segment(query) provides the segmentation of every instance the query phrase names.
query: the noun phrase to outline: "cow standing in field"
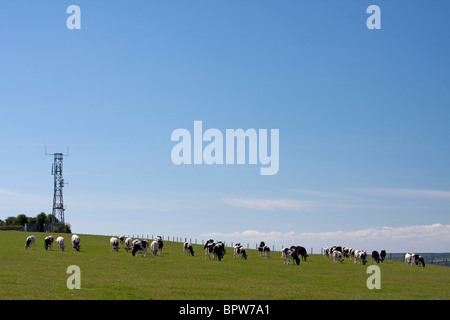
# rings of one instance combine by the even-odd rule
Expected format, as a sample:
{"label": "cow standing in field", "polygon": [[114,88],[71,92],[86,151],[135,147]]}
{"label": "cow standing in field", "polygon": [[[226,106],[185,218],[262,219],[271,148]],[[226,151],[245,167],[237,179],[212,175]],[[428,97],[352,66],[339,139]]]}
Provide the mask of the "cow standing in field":
{"label": "cow standing in field", "polygon": [[53,244],[54,240],[54,237],[53,236],[49,236],[44,239],[44,246],[47,251],[50,246],[50,251],[52,251]]}
{"label": "cow standing in field", "polygon": [[124,235],[120,235],[118,241],[119,239],[120,244],[123,245],[124,245],[125,237]]}
{"label": "cow standing in field", "polygon": [[289,265],[292,258],[293,262],[293,266],[294,264],[294,260],[297,265],[300,265],[300,257],[299,259],[298,253],[297,251],[292,249],[292,246],[289,252],[289,256],[288,263]]}
{"label": "cow standing in field", "polygon": [[142,240],[141,242],[142,254],[145,258],[148,250],[149,244],[149,242],[147,240]]}
{"label": "cow standing in field", "polygon": [[189,255],[194,256],[194,251],[192,246],[193,245],[187,242],[186,241],[183,245],[183,253],[184,255],[188,255],[189,257]]}
{"label": "cow standing in field", "polygon": [[161,236],[157,236],[155,239],[158,243],[158,249],[160,254],[162,253],[162,249],[164,245],[163,241]]}
{"label": "cow standing in field", "polygon": [[26,238],[25,250],[26,249],[33,247],[34,250],[35,248],[35,237],[32,235],[31,235]]}
{"label": "cow standing in field", "polygon": [[425,266],[425,264],[423,256],[415,254],[414,254],[412,258],[412,260],[415,264],[420,266],[421,263],[424,268]]}
{"label": "cow standing in field", "polygon": [[74,234],[71,239],[72,246],[73,250],[78,251],[80,251],[80,239],[78,235]]}
{"label": "cow standing in field", "polygon": [[268,260],[270,253],[270,247],[266,245],[267,246],[264,246],[262,251],[263,253],[263,257],[267,258]]}
{"label": "cow standing in field", "polygon": [[409,252],[405,254],[405,263],[406,265],[410,265],[411,264],[412,266],[413,253],[409,253]]}
{"label": "cow standing in field", "polygon": [[343,253],[341,251],[335,250],[334,250],[332,254],[333,261],[335,264],[338,260],[341,263],[343,263]]}
{"label": "cow standing in field", "polygon": [[141,241],[137,240],[133,240],[132,243],[132,256],[135,256],[137,252],[138,253],[141,253],[141,256],[143,256],[143,249]]}
{"label": "cow standing in field", "polygon": [[64,251],[65,247],[64,240],[64,238],[60,236],[56,239],[58,250],[59,252],[59,250]]}
{"label": "cow standing in field", "polygon": [[288,259],[289,259],[291,251],[293,251],[289,248],[286,247],[282,249],[282,253],[281,257],[284,261],[284,264],[286,264]]}
{"label": "cow standing in field", "polygon": [[329,256],[329,248],[325,246],[324,248],[323,246],[323,255],[328,258]]}
{"label": "cow standing in field", "polygon": [[132,239],[128,237],[125,241],[125,248],[126,252],[128,252],[132,251],[133,247],[133,241]]}
{"label": "cow standing in field", "polygon": [[226,253],[224,243],[223,243],[219,241],[218,243],[214,244],[213,251],[213,256],[214,254],[213,260],[217,260],[221,261],[221,260],[225,254]]}
{"label": "cow standing in field", "polygon": [[204,246],[205,252],[205,261],[208,256],[211,261],[211,253],[213,253],[213,250],[215,243],[213,239],[208,239],[205,244]]}
{"label": "cow standing in field", "polygon": [[367,252],[364,250],[356,250],[355,253],[355,264],[359,263],[363,263],[361,264],[365,265],[367,261],[366,259],[367,257]]}
{"label": "cow standing in field", "polygon": [[381,250],[380,255],[380,261],[383,262],[384,262],[386,256],[386,252],[385,250]]}
{"label": "cow standing in field", "polygon": [[308,257],[307,252],[305,248],[301,246],[291,246],[290,249],[296,251],[298,255],[301,255],[303,260],[306,261],[307,257]]}
{"label": "cow standing in field", "polygon": [[234,259],[236,259],[236,256],[240,255],[241,257],[241,259],[243,259],[247,260],[247,257],[245,249],[240,243],[236,243],[234,247]]}
{"label": "cow standing in field", "polygon": [[380,262],[380,257],[378,252],[377,251],[373,251],[372,254],[372,262],[373,264],[374,259],[377,264]]}
{"label": "cow standing in field", "polygon": [[111,238],[110,239],[111,251],[114,251],[118,252],[119,244],[119,240],[117,238],[113,237]]}
{"label": "cow standing in field", "polygon": [[264,254],[264,247],[266,247],[265,242],[261,241],[260,244],[257,249],[258,249],[259,253],[259,256],[263,256]]}
{"label": "cow standing in field", "polygon": [[154,240],[151,244],[151,249],[153,256],[156,256],[158,252],[159,247],[159,243],[158,240]]}

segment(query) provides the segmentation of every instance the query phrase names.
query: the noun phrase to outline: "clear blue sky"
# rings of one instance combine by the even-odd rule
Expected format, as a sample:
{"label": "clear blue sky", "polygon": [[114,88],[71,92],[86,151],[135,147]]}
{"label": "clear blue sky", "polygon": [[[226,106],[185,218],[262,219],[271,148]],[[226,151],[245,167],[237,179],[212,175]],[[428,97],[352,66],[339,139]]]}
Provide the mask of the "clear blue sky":
{"label": "clear blue sky", "polygon": [[[0,13],[0,138],[0,219],[24,213],[32,217],[42,211],[50,214],[53,194],[52,158],[43,154],[46,145],[49,152],[65,152],[69,146],[71,155],[64,160],[66,218],[75,233],[165,235],[256,244],[262,241],[277,247],[299,245],[318,250],[321,246],[343,245],[365,250],[412,251],[450,251],[450,29],[448,23],[449,1],[279,1],[270,0],[236,1],[85,1],[11,1],[3,4]],[[260,176],[260,165],[174,165],[170,157],[174,142],[170,141],[172,131],[180,127],[193,131],[194,120],[201,120],[205,129],[280,129],[280,169],[276,176]],[[382,30],[367,30],[367,7],[372,4],[381,6]],[[66,29],[67,8],[74,3],[81,8],[81,30]]]}

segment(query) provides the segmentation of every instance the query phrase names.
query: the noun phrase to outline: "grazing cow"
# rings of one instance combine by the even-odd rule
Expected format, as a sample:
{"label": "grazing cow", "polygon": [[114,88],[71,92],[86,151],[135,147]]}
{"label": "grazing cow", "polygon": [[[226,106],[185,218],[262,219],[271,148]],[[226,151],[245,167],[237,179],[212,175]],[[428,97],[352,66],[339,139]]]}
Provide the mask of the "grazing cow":
{"label": "grazing cow", "polygon": [[216,244],[213,239],[208,239],[210,240],[207,240],[204,246],[205,252],[205,261],[208,256],[211,261],[211,253],[213,253],[213,249],[215,244]]}
{"label": "grazing cow", "polygon": [[367,257],[367,252],[364,250],[356,250],[354,255],[355,257],[355,264],[359,263],[363,263],[361,264],[365,265],[367,261],[366,259]]}
{"label": "grazing cow", "polygon": [[409,252],[405,254],[405,263],[406,265],[410,265],[411,264],[412,266],[412,261],[414,254]]}
{"label": "grazing cow", "polygon": [[119,240],[121,245],[124,245],[125,237],[124,235],[120,235],[118,240]]}
{"label": "grazing cow", "polygon": [[78,235],[74,234],[71,239],[72,246],[73,250],[78,251],[80,251],[80,239]]}
{"label": "grazing cow", "polygon": [[372,258],[372,263],[373,263],[374,259],[377,264],[380,262],[380,257],[378,251],[373,251],[371,256]]}
{"label": "grazing cow", "polygon": [[342,251],[343,257],[348,258],[349,256],[349,250],[350,248],[344,246],[342,249]]}
{"label": "grazing cow", "polygon": [[133,245],[133,241],[132,239],[128,237],[125,241],[125,248],[126,252],[128,252],[132,251]]}
{"label": "grazing cow", "polygon": [[234,247],[234,258],[235,260],[237,255],[241,255],[241,259],[243,259],[247,260],[247,257],[245,249],[240,243],[236,243]]}
{"label": "grazing cow", "polygon": [[328,258],[329,256],[329,248],[325,246],[324,248],[323,246],[323,255]]}
{"label": "grazing cow", "polygon": [[48,247],[50,247],[50,251],[52,251],[53,244],[54,240],[54,237],[53,236],[49,236],[45,238],[44,242],[44,246],[47,251],[48,249]]}
{"label": "grazing cow", "polygon": [[158,243],[159,251],[160,255],[162,253],[162,249],[164,244],[161,236],[157,236],[155,239]]}
{"label": "grazing cow", "polygon": [[415,254],[414,254],[412,258],[412,260],[415,264],[421,266],[418,264],[422,264],[423,267],[425,267],[425,264],[423,256]]}
{"label": "grazing cow", "polygon": [[159,243],[158,240],[153,240],[155,241],[152,241],[151,245],[151,249],[153,256],[156,256],[158,252],[159,247]]}
{"label": "grazing cow", "polygon": [[217,260],[221,261],[221,260],[225,254],[226,253],[224,243],[223,243],[219,241],[218,243],[214,244],[213,251],[213,260]]}
{"label": "grazing cow", "polygon": [[270,251],[270,247],[266,245],[267,246],[264,246],[262,251],[263,253],[263,257],[268,258],[269,258]]}
{"label": "grazing cow", "polygon": [[293,251],[289,248],[286,247],[282,249],[282,253],[281,257],[284,261],[284,264],[286,264],[286,260],[289,259],[291,251]]}
{"label": "grazing cow", "polygon": [[261,241],[260,244],[257,249],[258,249],[259,253],[259,256],[263,256],[264,254],[264,247],[266,246],[265,243],[266,242]]}
{"label": "grazing cow", "polygon": [[[294,260],[297,265],[300,265],[300,257],[299,259],[298,253],[297,251],[292,249],[292,246],[291,249],[289,251],[289,256],[288,263],[289,265],[292,258],[293,262]],[[293,263],[294,266],[294,262]]]}
{"label": "grazing cow", "polygon": [[338,260],[341,263],[343,263],[343,254],[342,252],[338,250],[334,250],[332,254],[333,261],[335,264]]}
{"label": "grazing cow", "polygon": [[291,250],[295,250],[299,256],[300,255],[301,255],[303,260],[306,261],[306,259],[308,256],[305,248],[300,246],[291,246],[290,248]]}
{"label": "grazing cow", "polygon": [[143,249],[142,242],[138,240],[133,240],[132,243],[132,256],[135,256],[137,252],[141,253],[141,256],[143,256]]}
{"label": "grazing cow", "polygon": [[32,235],[31,235],[26,238],[25,250],[26,249],[31,248],[32,245],[34,250],[35,248],[35,237]]}
{"label": "grazing cow", "polygon": [[194,252],[193,248],[191,244],[187,242],[186,241],[183,245],[183,253],[184,255],[188,255],[189,257],[189,255],[194,256]]}
{"label": "grazing cow", "polygon": [[59,250],[64,251],[65,247],[64,242],[64,238],[60,236],[56,239],[58,250],[59,252]]}
{"label": "grazing cow", "polygon": [[145,258],[148,250],[149,244],[149,242],[147,240],[142,240],[141,242],[142,254]]}
{"label": "grazing cow", "polygon": [[354,258],[355,250],[353,248],[349,248],[348,258],[352,259]]}
{"label": "grazing cow", "polygon": [[110,238],[111,251],[115,251],[118,252],[119,244],[119,240],[117,238],[113,237]]}
{"label": "grazing cow", "polygon": [[381,250],[380,255],[380,261],[382,262],[384,261],[386,256],[386,252],[385,250]]}

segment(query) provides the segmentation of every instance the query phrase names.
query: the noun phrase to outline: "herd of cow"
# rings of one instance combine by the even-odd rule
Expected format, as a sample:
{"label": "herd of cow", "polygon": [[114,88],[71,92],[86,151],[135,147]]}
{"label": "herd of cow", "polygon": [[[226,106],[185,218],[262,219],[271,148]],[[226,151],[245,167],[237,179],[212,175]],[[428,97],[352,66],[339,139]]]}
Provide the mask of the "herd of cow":
{"label": "herd of cow", "polygon": [[[118,252],[119,244],[122,244],[127,252],[131,252],[132,256],[139,254],[144,258],[147,254],[149,246],[153,255],[156,256],[158,252],[162,254],[163,242],[162,237],[158,236],[150,243],[146,240],[133,240],[120,234],[119,238],[113,237],[110,238],[110,242],[111,250]],[[323,253],[327,258],[332,258],[334,262],[343,262],[343,258],[354,259],[355,264],[359,263],[365,265],[367,262],[367,252],[364,250],[355,250],[348,247],[338,246],[334,246],[330,248],[324,246]],[[281,257],[286,265],[291,263],[300,265],[300,255],[305,262],[308,256],[306,249],[300,246],[290,246],[282,249],[282,253]],[[210,259],[213,254],[213,260],[221,261],[226,252],[225,245],[222,241],[215,241],[209,238],[204,245],[205,255],[205,259]],[[412,265],[421,265],[425,267],[424,258],[420,255],[409,252],[405,254],[405,264]],[[245,248],[239,243],[234,244],[234,258],[239,257],[246,260],[247,256]],[[384,261],[386,256],[386,251],[381,249],[381,252],[373,251],[371,257],[373,262],[379,263]],[[270,248],[262,241],[257,248],[261,257],[269,258]],[[80,251],[80,237],[74,233],[71,238],[72,249],[76,251]],[[194,256],[194,251],[192,245],[188,241],[183,244],[183,254],[186,255]],[[31,248],[35,248],[35,237],[32,235],[26,238],[25,249]],[[48,247],[52,251],[54,239],[53,236],[47,236],[44,241],[44,246],[47,251]],[[64,237],[59,236],[56,240],[58,251],[65,251]]]}
{"label": "herd of cow", "polygon": [[119,238],[114,237],[110,238],[111,250],[118,252],[119,247],[119,243],[124,245],[126,252],[131,252],[134,257],[136,253],[140,253],[144,258],[147,254],[148,249],[150,245],[151,253],[156,256],[158,252],[162,254],[163,243],[162,236],[156,236],[149,246],[149,242],[150,241],[144,240],[133,240],[128,236],[125,240],[125,235],[120,235]]}
{"label": "herd of cow", "polygon": [[[343,258],[347,258],[354,259],[355,264],[359,263],[365,265],[367,262],[367,252],[364,250],[356,250],[352,248],[340,246],[334,246],[330,248],[326,247],[323,248],[323,254],[327,257],[332,258],[335,263],[339,261],[339,262],[343,263]],[[377,263],[384,262],[386,255],[386,251],[381,249],[381,252],[375,251],[372,252],[372,262],[374,261]]]}
{"label": "herd of cow", "polygon": [[[71,238],[72,250],[79,251],[80,251],[80,238],[78,235],[74,234]],[[50,248],[51,251],[53,249],[54,237],[50,235],[51,236],[47,236],[44,240],[44,246],[47,251]],[[31,248],[35,249],[35,237],[32,235],[26,238],[25,250],[26,249]],[[63,237],[59,236],[56,240],[57,246],[57,250],[60,251],[64,251],[65,247],[65,241]]]}

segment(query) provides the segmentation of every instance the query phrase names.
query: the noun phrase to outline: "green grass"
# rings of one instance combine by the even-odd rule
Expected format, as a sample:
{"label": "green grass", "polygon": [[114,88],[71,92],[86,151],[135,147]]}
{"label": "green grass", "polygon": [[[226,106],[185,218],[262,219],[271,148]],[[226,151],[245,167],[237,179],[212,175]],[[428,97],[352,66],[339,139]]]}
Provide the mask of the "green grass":
{"label": "green grass", "polygon": [[[300,266],[284,265],[278,252],[272,252],[270,259],[261,258],[255,250],[248,250],[248,260],[233,259],[232,248],[227,248],[227,253],[221,262],[205,260],[202,246],[194,244],[195,257],[183,256],[182,243],[164,241],[163,253],[155,257],[150,254],[143,258],[139,256],[133,257],[121,247],[118,253],[110,251],[109,237],[79,234],[81,241],[81,252],[71,251],[70,242],[71,234],[64,234],[67,248],[65,252],[56,252],[56,242],[53,251],[45,251],[44,246],[44,238],[49,234],[41,233],[34,233],[36,240],[36,250],[25,250],[24,246],[27,233],[15,231],[0,231],[0,299],[164,299],[181,300],[185,299],[242,300],[250,299],[265,300],[330,299],[439,299],[446,300],[450,298],[450,268],[428,265],[424,268],[407,266],[398,261],[387,261],[379,265],[381,269],[381,290],[369,290],[365,284],[369,276],[366,272],[368,266],[356,265],[348,259],[342,264],[335,264],[330,260],[320,255],[311,255],[306,263],[302,261]],[[65,272],[69,265],[78,265],[81,270],[81,290],[69,290],[66,285],[67,278],[71,275]],[[59,234],[52,234],[56,238]]]}

